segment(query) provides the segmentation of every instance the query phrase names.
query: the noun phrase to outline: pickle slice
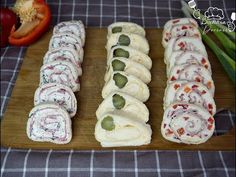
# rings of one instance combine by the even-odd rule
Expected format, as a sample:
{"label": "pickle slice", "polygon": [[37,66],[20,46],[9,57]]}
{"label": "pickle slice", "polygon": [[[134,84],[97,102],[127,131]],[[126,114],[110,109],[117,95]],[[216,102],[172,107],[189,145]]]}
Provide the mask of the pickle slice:
{"label": "pickle slice", "polygon": [[128,46],[129,46],[130,42],[130,38],[126,35],[123,34],[119,36],[118,43],[119,45]]}
{"label": "pickle slice", "polygon": [[108,116],[104,118],[103,119],[101,123],[101,127],[106,130],[109,131],[113,131],[111,130],[115,129],[115,126],[113,118],[110,116]]}
{"label": "pickle slice", "polygon": [[113,57],[120,57],[129,58],[129,52],[125,50],[122,49],[122,48],[119,48],[115,49],[113,53]]}
{"label": "pickle slice", "polygon": [[114,73],[113,80],[115,81],[115,85],[120,88],[120,89],[124,87],[128,81],[127,77],[122,75],[123,74],[117,73],[115,75]]}
{"label": "pickle slice", "polygon": [[125,102],[126,103],[124,98],[121,96],[117,94],[114,94],[112,98],[113,106],[117,109],[121,109],[125,106]]}
{"label": "pickle slice", "polygon": [[118,33],[122,31],[122,27],[117,26],[117,27],[112,28],[112,33]]}
{"label": "pickle slice", "polygon": [[125,63],[119,60],[113,60],[112,62],[112,66],[114,71],[124,71],[126,65],[125,64]]}

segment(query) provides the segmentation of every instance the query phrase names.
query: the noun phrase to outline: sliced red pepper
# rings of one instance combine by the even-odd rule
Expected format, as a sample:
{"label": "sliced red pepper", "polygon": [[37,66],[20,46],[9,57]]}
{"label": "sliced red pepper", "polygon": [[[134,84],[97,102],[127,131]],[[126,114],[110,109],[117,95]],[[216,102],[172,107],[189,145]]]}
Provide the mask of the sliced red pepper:
{"label": "sliced red pepper", "polygon": [[214,123],[214,120],[211,116],[208,120],[209,123],[212,124]]}
{"label": "sliced red pepper", "polygon": [[174,133],[173,132],[173,131],[169,129],[167,129],[165,133],[166,136],[168,136]]}
{"label": "sliced red pepper", "polygon": [[177,132],[179,135],[180,136],[184,134],[185,132],[184,128],[179,128],[177,131]]}
{"label": "sliced red pepper", "polygon": [[187,28],[187,26],[182,26],[182,30],[188,29]]}
{"label": "sliced red pepper", "polygon": [[[32,8],[30,9],[35,9],[36,11],[32,20],[31,21],[27,20],[28,16],[24,16],[20,14],[19,13],[22,22],[21,26],[17,29],[14,25],[11,31],[11,33],[9,37],[9,42],[10,44],[20,46],[25,45],[29,45],[36,41],[39,37],[41,37],[43,33],[47,30],[50,24],[51,20],[51,14],[49,6],[43,1],[45,0],[32,0]],[[28,7],[24,7],[24,5],[22,5],[23,10],[24,10]]]}
{"label": "sliced red pepper", "polygon": [[177,79],[173,76],[172,75],[171,81],[173,81]]}
{"label": "sliced red pepper", "polygon": [[181,86],[179,84],[175,84],[174,87],[175,91],[176,90]]}

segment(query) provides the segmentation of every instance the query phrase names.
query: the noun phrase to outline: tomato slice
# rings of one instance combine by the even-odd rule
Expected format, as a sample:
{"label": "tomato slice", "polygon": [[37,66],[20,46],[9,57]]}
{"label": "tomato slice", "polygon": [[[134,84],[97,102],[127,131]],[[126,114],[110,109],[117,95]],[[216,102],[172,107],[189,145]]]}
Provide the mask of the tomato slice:
{"label": "tomato slice", "polygon": [[[32,0],[32,4],[24,4],[18,9],[22,10],[19,14],[22,22],[21,26],[17,29],[13,25],[9,38],[9,43],[13,45],[20,46],[25,45],[29,45],[36,41],[39,37],[41,37],[43,33],[47,30],[50,24],[51,20],[51,14],[49,6],[42,0]],[[23,15],[27,9],[29,9],[34,12],[32,16],[33,16],[32,20],[26,20],[30,17],[29,16],[25,16]],[[28,7],[31,6],[33,7]]]}

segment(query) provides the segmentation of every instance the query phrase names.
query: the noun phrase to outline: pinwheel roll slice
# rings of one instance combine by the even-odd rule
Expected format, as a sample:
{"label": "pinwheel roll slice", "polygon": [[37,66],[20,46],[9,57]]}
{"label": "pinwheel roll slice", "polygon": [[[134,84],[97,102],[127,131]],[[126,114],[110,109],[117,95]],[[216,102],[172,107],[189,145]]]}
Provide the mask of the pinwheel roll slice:
{"label": "pinwheel roll slice", "polygon": [[65,47],[72,48],[78,52],[79,56],[83,56],[84,54],[84,52],[82,42],[80,38],[73,34],[69,33],[59,33],[61,34],[56,34],[51,37],[49,44],[49,50],[55,49],[56,48]]}
{"label": "pinwheel roll slice", "polygon": [[140,25],[130,22],[115,22],[108,26],[108,33],[107,38],[108,40],[110,36],[115,33],[132,33],[145,37],[145,31]]}
{"label": "pinwheel roll slice", "polygon": [[205,67],[199,65],[193,64],[186,64],[182,65],[178,65],[173,67],[170,73],[170,75],[168,81],[170,83],[177,80],[184,80],[191,81],[200,82],[206,86],[209,89],[213,96],[214,96],[215,88],[214,83],[212,79],[211,74]]}
{"label": "pinwheel roll slice", "polygon": [[177,50],[186,51],[194,51],[199,53],[205,56],[206,57],[208,56],[204,45],[200,39],[196,37],[183,37],[179,38],[171,38],[169,41],[167,46],[165,50],[164,56],[164,60],[166,64],[169,59],[169,58],[174,51],[179,51]]}
{"label": "pinwheel roll slice", "polygon": [[168,140],[171,141],[180,143],[191,144],[200,144],[206,142],[213,134],[215,127],[215,123],[214,119],[210,113],[208,111],[201,107],[194,104],[189,104],[182,102],[176,102],[172,104],[165,110],[161,127],[161,132],[163,137]]}
{"label": "pinwheel roll slice", "polygon": [[45,64],[55,61],[68,61],[75,65],[79,68],[81,67],[81,63],[83,62],[83,58],[82,54],[80,57],[79,54],[73,48],[65,47],[59,47],[61,48],[57,48],[47,51],[47,52],[44,57],[43,62]]}
{"label": "pinwheel roll slice", "polygon": [[118,71],[114,72],[113,73],[110,79],[104,86],[102,92],[102,97],[105,98],[110,94],[115,91],[119,91],[130,95],[138,99],[143,102],[147,101],[150,95],[149,89],[146,84],[141,81],[141,80],[137,78],[132,75],[128,75],[127,73],[123,72],[116,72]]}
{"label": "pinwheel roll slice", "polygon": [[121,57],[126,58],[130,60],[134,61],[143,65],[148,69],[150,70],[152,66],[152,62],[151,58],[147,55],[141,52],[130,47],[124,46],[115,46],[110,50],[108,54],[107,65],[109,65],[111,61],[114,57]]}
{"label": "pinwheel roll slice", "polygon": [[149,46],[147,39],[139,35],[130,33],[114,33],[116,34],[112,34],[107,41],[106,47],[108,54],[112,47],[119,45],[122,46],[128,46],[135,49],[140,51],[144,53],[144,54],[148,54],[150,49]]}
{"label": "pinwheel roll slice", "polygon": [[60,106],[56,104],[43,103],[34,107],[29,114],[29,118],[27,124],[27,135],[30,139],[34,141],[45,142],[50,142],[58,144],[65,144],[70,142],[72,137],[72,135],[71,120],[69,115],[65,109]]}
{"label": "pinwheel roll slice", "polygon": [[210,63],[207,57],[197,52],[191,51],[174,51],[168,59],[167,63],[167,67],[166,72],[167,70],[167,75],[168,77],[171,70],[175,65],[190,64],[196,64],[204,66],[205,68],[209,70],[210,74],[211,72],[212,74],[211,67]]}
{"label": "pinwheel roll slice", "polygon": [[107,96],[99,106],[96,112],[96,114],[97,118],[101,118],[102,116],[108,112],[111,112],[116,110],[120,110],[125,112],[133,117],[135,117],[139,119],[140,120],[147,122],[149,119],[149,111],[146,106],[146,105],[141,102],[140,100],[136,99],[136,98],[124,93],[116,91]]}
{"label": "pinwheel roll slice", "polygon": [[103,147],[109,147],[130,146],[139,146],[149,144],[151,140],[151,137],[152,131],[149,125],[148,125],[144,122],[138,119],[126,115],[126,113],[121,111],[117,111],[115,112],[107,113],[105,114],[101,117],[99,117],[98,121],[95,127],[95,136],[96,140],[100,142]]}
{"label": "pinwheel roll slice", "polygon": [[53,34],[70,33],[71,33],[77,36],[81,39],[83,47],[85,43],[85,30],[83,22],[79,20],[73,20],[71,21],[66,21],[59,23],[55,26],[53,30]]}
{"label": "pinwheel roll slice", "polygon": [[141,80],[145,83],[148,84],[151,80],[151,74],[149,70],[141,64],[138,63],[133,61],[126,58],[120,57],[116,57],[112,59],[110,64],[107,69],[107,71],[105,75],[104,80],[107,82],[110,78],[113,72],[116,71],[123,71],[131,75],[133,75]]}
{"label": "pinwheel roll slice", "polygon": [[183,24],[179,25],[174,25],[170,30],[169,32],[169,28],[168,30],[167,28],[168,32],[164,31],[163,32],[162,44],[164,48],[166,47],[168,43],[171,38],[177,37],[177,38],[186,36],[187,37],[196,37],[200,39],[201,39],[201,35],[197,27],[191,24]]}
{"label": "pinwheel roll slice", "polygon": [[64,61],[56,61],[46,64],[43,65],[40,70],[40,85],[42,85],[48,83],[57,83],[65,85],[69,87],[75,92],[80,90],[79,76],[82,75],[82,71],[81,68],[77,68],[72,64],[70,62]]}
{"label": "pinwheel roll slice", "polygon": [[195,104],[204,108],[212,115],[214,115],[216,112],[216,107],[215,102],[211,93],[210,92],[202,83],[198,82],[189,82],[179,81],[175,81],[173,82],[167,86],[165,94],[166,94],[166,96],[164,102],[165,107],[167,107],[172,103],[178,101],[185,102],[193,104]]}
{"label": "pinwheel roll slice", "polygon": [[77,108],[77,101],[75,96],[72,90],[68,87],[64,85],[55,83],[49,83],[41,86],[35,91],[34,100],[34,104],[35,106],[41,103],[50,102],[54,102],[65,108],[71,117],[72,117],[76,114]]}
{"label": "pinwheel roll slice", "polygon": [[198,23],[192,18],[179,18],[177,19],[172,19],[166,22],[164,26],[164,30],[167,31],[172,31],[170,30],[174,27],[173,26],[186,24],[190,24],[194,26],[194,27],[198,27]]}

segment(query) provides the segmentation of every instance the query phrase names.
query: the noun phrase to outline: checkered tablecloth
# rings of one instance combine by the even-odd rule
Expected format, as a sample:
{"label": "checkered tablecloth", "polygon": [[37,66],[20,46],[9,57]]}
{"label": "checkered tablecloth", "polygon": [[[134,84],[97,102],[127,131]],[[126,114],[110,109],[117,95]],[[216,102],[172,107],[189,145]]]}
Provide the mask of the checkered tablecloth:
{"label": "checkered tablecloth", "polygon": [[[231,177],[235,176],[235,152],[216,151],[212,152],[198,151],[114,151],[59,151],[49,150],[45,151],[39,150],[23,150],[7,148],[1,148],[1,176],[8,177],[39,177],[43,176],[48,177],[141,177],[187,177],[185,176],[194,177],[225,177]],[[105,27],[115,21],[131,21],[139,24],[145,27],[162,27],[167,20],[178,17],[183,17],[180,1],[176,0],[60,0],[56,1],[52,0],[48,0],[52,12],[53,20],[53,24],[66,20],[77,19],[81,19],[87,26]],[[26,49],[26,47],[9,47],[1,49],[1,110],[0,115],[3,116],[5,110],[21,66]],[[226,132],[235,124],[235,115],[226,109],[217,113],[216,118],[216,129],[215,136]],[[213,0],[209,1],[197,0],[198,9],[205,10],[210,6],[222,8],[226,14],[226,18],[230,17],[231,12],[235,11],[235,2],[228,0]],[[8,6],[14,4],[13,0],[1,1],[1,6]]]}

